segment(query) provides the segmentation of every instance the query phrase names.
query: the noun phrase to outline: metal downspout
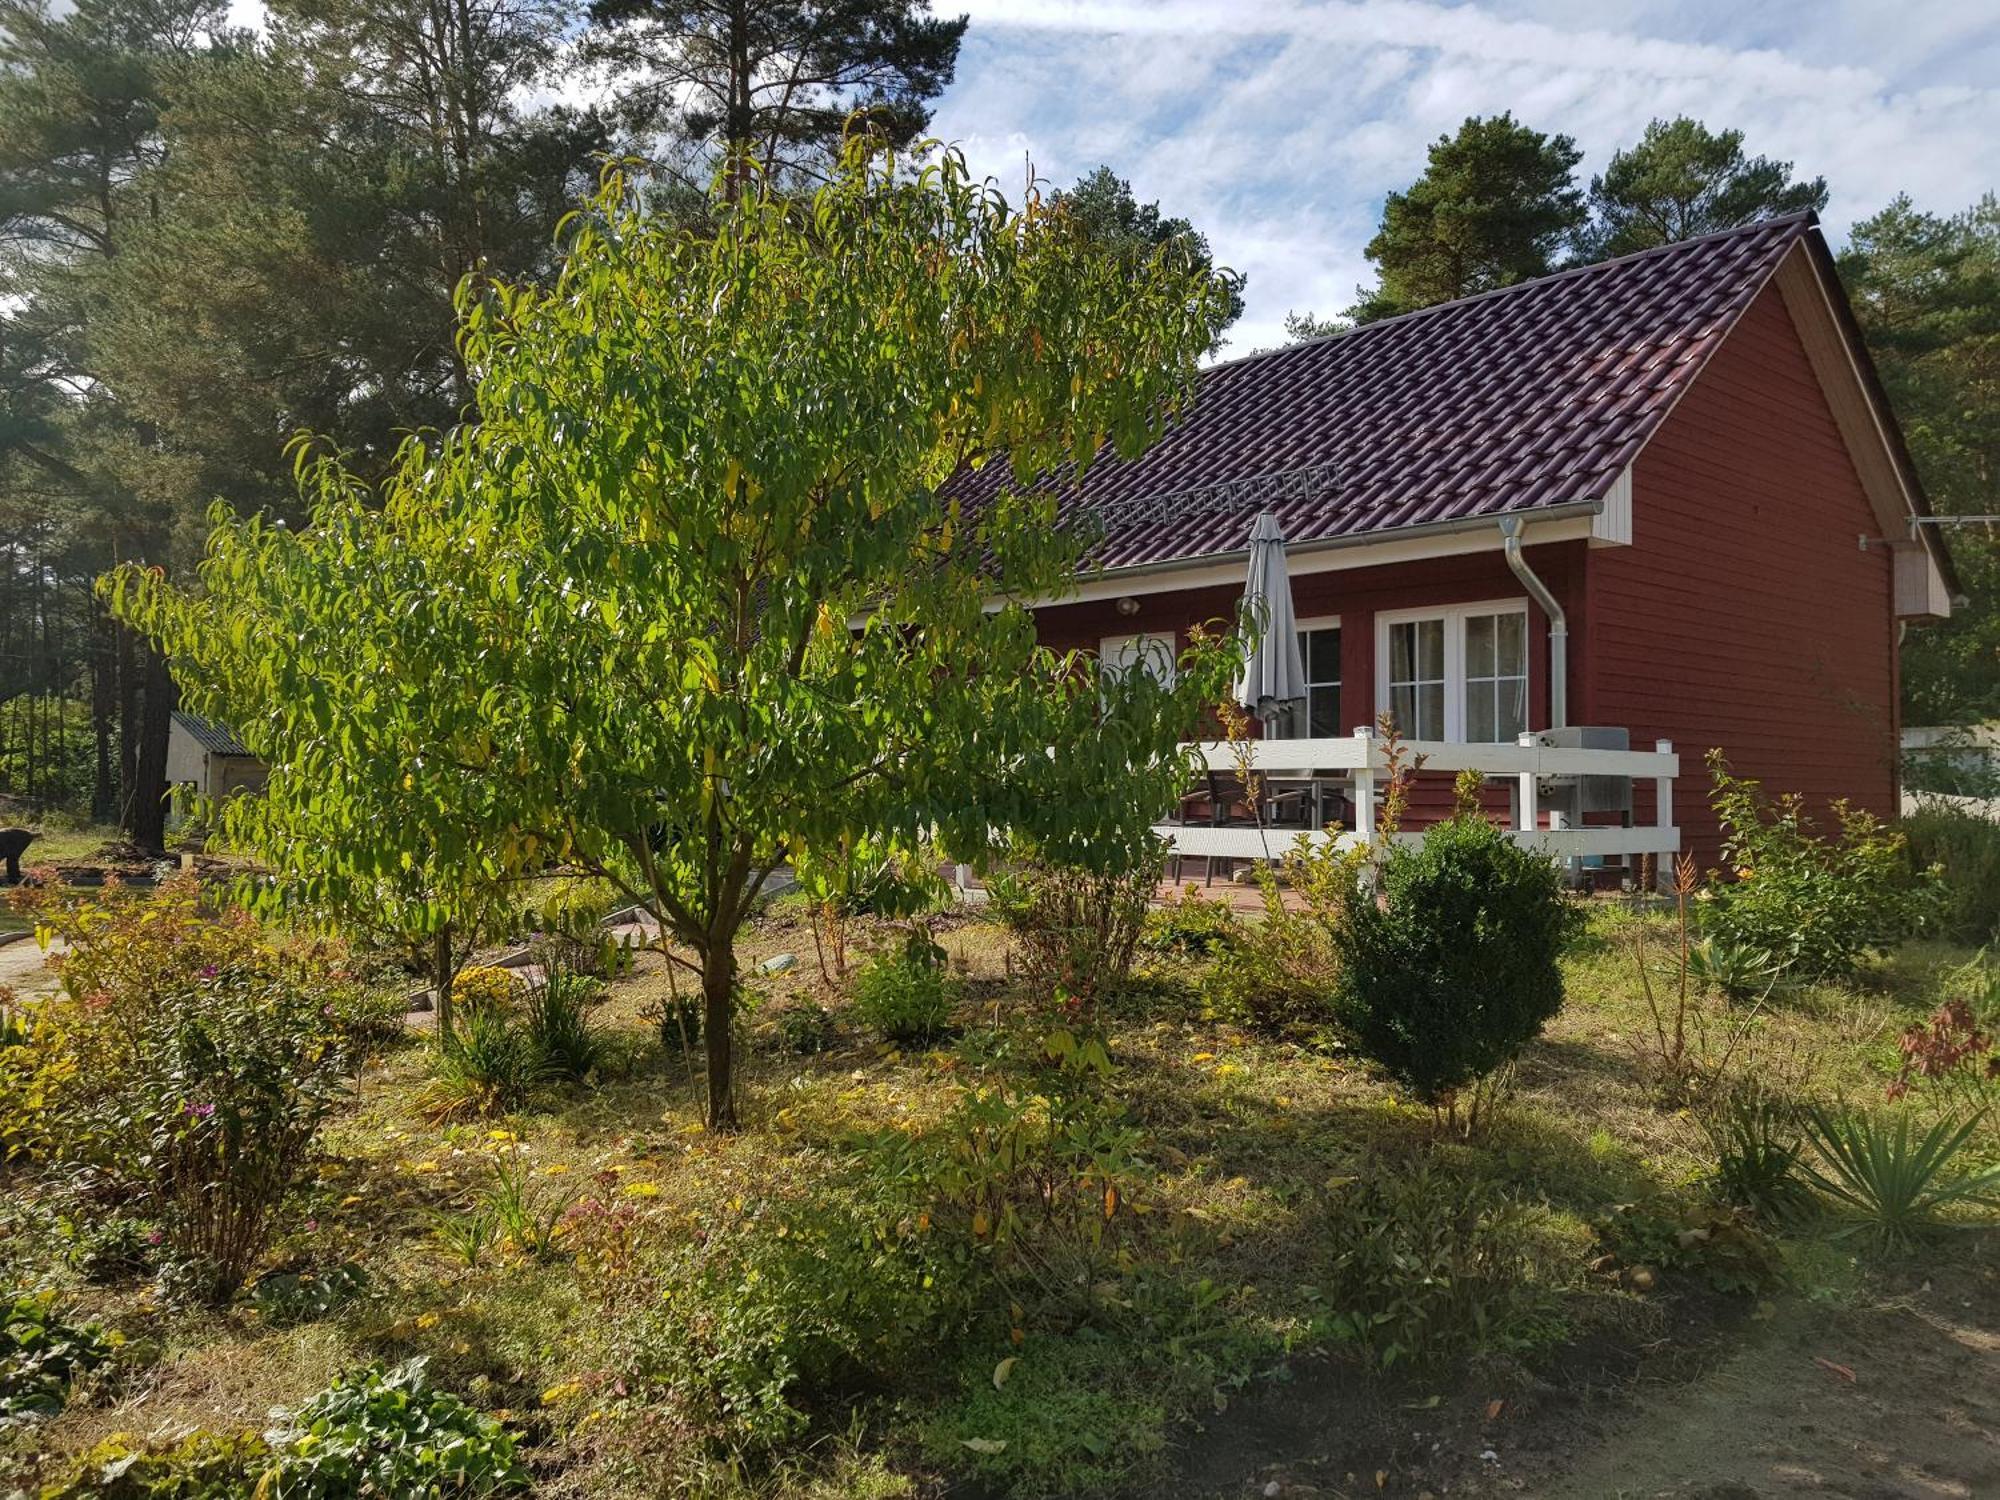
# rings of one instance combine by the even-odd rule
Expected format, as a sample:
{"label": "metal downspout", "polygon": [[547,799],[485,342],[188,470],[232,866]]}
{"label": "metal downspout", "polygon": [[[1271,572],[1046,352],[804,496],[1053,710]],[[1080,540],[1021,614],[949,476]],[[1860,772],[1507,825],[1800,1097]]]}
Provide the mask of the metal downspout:
{"label": "metal downspout", "polygon": [[1498,518],[1506,563],[1549,619],[1549,665],[1550,681],[1549,706],[1550,728],[1567,727],[1567,620],[1565,611],[1525,558],[1522,550],[1526,524],[1521,517],[1509,515]]}

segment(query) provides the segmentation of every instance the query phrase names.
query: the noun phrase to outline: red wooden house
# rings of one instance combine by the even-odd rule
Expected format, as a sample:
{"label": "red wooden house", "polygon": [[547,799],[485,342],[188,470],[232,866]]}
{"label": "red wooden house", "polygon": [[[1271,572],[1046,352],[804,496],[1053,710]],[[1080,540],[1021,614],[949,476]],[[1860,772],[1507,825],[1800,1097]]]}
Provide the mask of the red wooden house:
{"label": "red wooden house", "polygon": [[1719,745],[1739,771],[1821,803],[1840,796],[1889,817],[1897,811],[1898,639],[1904,624],[1949,613],[1952,574],[1930,529],[1912,523],[1926,505],[1813,216],[1783,217],[1560,274],[1210,368],[1186,417],[1137,462],[1101,461],[1063,506],[1093,510],[1103,538],[1073,597],[1037,609],[1046,642],[1122,655],[1233,614],[1243,590],[1246,539],[1255,514],[1270,510],[1283,525],[1309,683],[1311,738],[1346,736],[1388,711],[1413,741],[1507,746],[1554,725],[1623,729],[1637,751],[1668,740],[1688,759],[1661,809],[1647,767],[1633,761],[1633,822],[1679,829],[1679,844],[1712,863],[1717,838],[1696,756]]}

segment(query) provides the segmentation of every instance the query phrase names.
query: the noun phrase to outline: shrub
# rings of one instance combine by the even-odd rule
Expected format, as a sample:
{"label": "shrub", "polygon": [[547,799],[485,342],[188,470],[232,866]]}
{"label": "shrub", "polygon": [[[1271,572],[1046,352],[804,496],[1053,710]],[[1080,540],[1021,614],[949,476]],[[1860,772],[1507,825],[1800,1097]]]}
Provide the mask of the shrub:
{"label": "shrub", "polygon": [[637,1358],[641,1376],[663,1388],[687,1420],[724,1446],[739,1450],[765,1450],[808,1429],[816,1414],[843,1414],[856,1395],[891,1389],[932,1363],[939,1345],[962,1328],[969,1306],[959,1275],[932,1247],[922,1220],[893,1200],[850,1191],[762,1202],[713,1226],[705,1235],[672,1251],[660,1268],[663,1293],[646,1317]]}
{"label": "shrub", "polygon": [[427,1117],[436,1122],[502,1114],[525,1107],[548,1077],[548,1066],[533,1034],[503,1004],[479,1003],[462,1010],[453,1033],[439,1037],[433,1056],[433,1077],[423,1096],[422,1107]]}
{"label": "shrub", "polygon": [[530,990],[525,1005],[525,1031],[548,1076],[580,1081],[593,1072],[601,1059],[602,1042],[590,1020],[590,1008],[602,1002],[607,990],[603,981],[583,974],[557,969],[548,971],[541,987]]}
{"label": "shrub", "polygon": [[422,1357],[386,1371],[380,1364],[337,1380],[265,1435],[276,1455],[265,1481],[270,1493],[292,1500],[347,1500],[356,1495],[472,1497],[526,1489],[528,1476],[516,1457],[514,1442],[498,1421],[428,1383]]}
{"label": "shrub", "polygon": [[98,1324],[70,1324],[56,1314],[54,1293],[17,1295],[6,1307],[0,1326],[0,1427],[61,1412],[72,1380],[111,1360],[120,1340],[116,1334],[107,1334]]}
{"label": "shrub", "polygon": [[772,1018],[775,1042],[780,1050],[798,1056],[817,1055],[830,1049],[837,1040],[835,1024],[827,1008],[806,994],[800,993],[774,1012]]}
{"label": "shrub", "polygon": [[1920,1137],[1914,1137],[1911,1117],[1899,1113],[1891,1123],[1876,1117],[1812,1108],[1805,1113],[1806,1131],[1819,1160],[1804,1164],[1805,1176],[1851,1219],[1848,1232],[1866,1232],[1884,1248],[1901,1249],[1938,1222],[1939,1211],[1953,1206],[2000,1203],[2000,1165],[1960,1172],[1953,1164],[1983,1120],[1983,1115],[1940,1119]]}
{"label": "shrub", "polygon": [[336,1313],[365,1295],[370,1281],[363,1266],[351,1261],[337,1264],[321,1272],[275,1272],[260,1279],[252,1289],[251,1299],[265,1327],[282,1328],[317,1321]]}
{"label": "shrub", "polygon": [[1637,1290],[1648,1290],[1654,1270],[1666,1270],[1698,1279],[1718,1293],[1742,1294],[1768,1290],[1781,1279],[1781,1259],[1775,1242],[1736,1206],[1708,1204],[1626,1204],[1615,1207],[1597,1223],[1600,1235],[1611,1248],[1613,1259],[1625,1263],[1620,1278]]}
{"label": "shrub", "polygon": [[482,1009],[511,1010],[521,998],[526,988],[520,977],[510,969],[495,965],[474,965],[461,970],[454,980],[451,988],[453,1001],[460,1011],[466,1013]]}
{"label": "shrub", "polygon": [[269,1466],[269,1446],[255,1433],[226,1434],[198,1431],[175,1439],[143,1439],[121,1432],[97,1444],[79,1459],[67,1478],[41,1491],[41,1500],[244,1500],[254,1494],[257,1477]]}
{"label": "shrub", "polygon": [[1726,1205],[1744,1208],[1781,1224],[1802,1218],[1814,1201],[1800,1173],[1803,1133],[1794,1110],[1754,1086],[1737,1089],[1700,1118],[1717,1162],[1709,1180],[1715,1198]]}
{"label": "shrub", "polygon": [[1425,1164],[1404,1172],[1367,1170],[1334,1188],[1325,1213],[1322,1277],[1335,1335],[1357,1346],[1368,1359],[1385,1367],[1396,1363],[1427,1364],[1465,1352],[1516,1349],[1526,1341],[1538,1308],[1528,1285],[1526,1243],[1516,1207],[1489,1185],[1446,1179]]}
{"label": "shrub", "polygon": [[324,947],[276,947],[242,911],[205,912],[198,883],[185,876],[164,884],[151,900],[82,896],[57,886],[40,893],[38,918],[71,944],[60,968],[64,996],[43,1008],[48,1027],[36,1046],[59,1056],[35,1070],[47,1092],[46,1151],[101,1194],[121,1202],[161,1227],[175,1284],[203,1302],[223,1302],[241,1286],[268,1244],[275,1211],[299,1180],[316,1149],[320,1125],[342,1090],[353,1055],[343,1022],[356,997]]}
{"label": "shrub", "polygon": [[1901,1100],[1916,1082],[1959,1107],[1981,1112],[2000,1105],[2000,993],[2000,972],[1983,951],[1973,959],[1944,976],[1945,999],[1925,1022],[1909,1026],[1898,1039],[1902,1065],[1887,1091],[1891,1100]]}
{"label": "shrub", "polygon": [[704,1006],[700,992],[683,994],[676,992],[667,997],[650,1003],[640,1011],[640,1018],[653,1023],[656,1028],[661,1048],[669,1054],[691,1052],[701,1041]]}
{"label": "shrub", "polygon": [[900,1045],[919,1045],[935,1038],[949,1028],[952,1009],[961,996],[963,986],[936,955],[909,949],[873,958],[856,973],[852,987],[855,1007],[864,1020],[887,1039]]}
{"label": "shrub", "polygon": [[1090,1009],[1118,989],[1129,977],[1150,899],[1156,887],[1156,868],[1149,865],[1131,871],[1102,873],[1066,866],[1038,865],[992,883],[991,902],[995,914],[1010,927],[1016,940],[1012,958],[1038,1001],[1066,1000],[1073,1008]]}
{"label": "shrub", "polygon": [[1241,924],[1234,942],[1221,949],[1212,967],[1199,983],[1200,993],[1210,1014],[1268,1031],[1324,1024],[1333,1018],[1338,969],[1331,931],[1312,915],[1286,911],[1280,902],[1272,901],[1261,921]]}
{"label": "shrub", "polygon": [[1711,751],[1707,762],[1715,785],[1711,801],[1724,830],[1723,853],[1736,878],[1710,884],[1700,922],[1705,934],[1770,957],[1773,970],[1787,978],[1806,982],[1852,976],[1867,953],[1885,949],[1921,930],[1936,910],[1935,882],[1929,872],[1911,874],[1902,835],[1871,814],[1838,800],[1831,807],[1838,829],[1824,834],[1806,814],[1803,798],[1792,793],[1769,799],[1757,782],[1732,776],[1720,752]]}
{"label": "shrub", "polygon": [[1560,1008],[1564,992],[1558,958],[1582,919],[1579,909],[1565,898],[1554,863],[1522,848],[1476,813],[1461,813],[1429,830],[1419,845],[1393,845],[1381,864],[1379,898],[1344,902],[1333,928],[1339,964],[1337,1014],[1358,1049],[1433,1107],[1452,1113],[1458,1093],[1515,1056]]}
{"label": "shrub", "polygon": [[1900,825],[1906,840],[1907,868],[1913,880],[1934,869],[1939,872],[1940,925],[1949,935],[1969,943],[1984,944],[2000,938],[2000,820],[1935,803],[1924,803]]}
{"label": "shrub", "polygon": [[1139,945],[1149,951],[1190,956],[1212,956],[1235,945],[1242,935],[1244,925],[1227,902],[1206,898],[1194,884],[1188,884],[1165,903],[1145,913]]}

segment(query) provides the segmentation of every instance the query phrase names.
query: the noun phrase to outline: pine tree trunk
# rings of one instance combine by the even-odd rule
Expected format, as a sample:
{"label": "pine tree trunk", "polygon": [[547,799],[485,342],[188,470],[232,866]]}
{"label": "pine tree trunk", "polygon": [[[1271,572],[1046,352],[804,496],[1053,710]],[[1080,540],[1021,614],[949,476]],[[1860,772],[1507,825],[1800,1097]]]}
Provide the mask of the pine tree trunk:
{"label": "pine tree trunk", "polygon": [[163,655],[147,646],[145,653],[143,708],[137,752],[129,834],[132,842],[148,853],[159,854],[165,851],[166,792],[166,762],[171,713],[177,703],[177,689]]}
{"label": "pine tree trunk", "polygon": [[714,945],[703,955],[702,977],[704,1001],[703,1031],[707,1068],[707,1128],[713,1132],[731,1132],[738,1128],[733,1099],[732,1048],[736,961],[733,938]]}
{"label": "pine tree trunk", "polygon": [[138,639],[129,627],[119,623],[116,627],[116,683],[119,741],[117,821],[121,829],[129,833],[133,826],[136,804],[140,730],[140,685]]}
{"label": "pine tree trunk", "polygon": [[92,603],[93,638],[91,654],[91,715],[95,746],[94,781],[91,804],[93,821],[110,821],[117,816],[119,801],[113,742],[115,718],[116,660],[115,623],[100,605]]}

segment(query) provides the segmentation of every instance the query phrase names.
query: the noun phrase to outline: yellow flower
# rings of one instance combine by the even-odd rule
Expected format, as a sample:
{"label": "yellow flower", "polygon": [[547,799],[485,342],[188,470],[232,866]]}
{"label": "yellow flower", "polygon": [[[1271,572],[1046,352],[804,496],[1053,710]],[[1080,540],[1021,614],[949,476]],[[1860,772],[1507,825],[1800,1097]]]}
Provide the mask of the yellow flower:
{"label": "yellow flower", "polygon": [[1202,1051],[1194,1054],[1191,1060],[1196,1063],[1204,1063],[1214,1061],[1214,1053],[1206,1051]]}
{"label": "yellow flower", "polygon": [[545,1176],[555,1176],[566,1175],[570,1169],[567,1163],[556,1162],[549,1164],[542,1169]]}
{"label": "yellow flower", "polygon": [[427,1312],[418,1316],[416,1320],[416,1327],[421,1330],[427,1330],[436,1326],[440,1320],[440,1315],[436,1312]]}
{"label": "yellow flower", "polygon": [[416,1173],[427,1173],[439,1171],[439,1163],[434,1159],[427,1159],[416,1163],[409,1170]]}
{"label": "yellow flower", "polygon": [[519,1138],[515,1133],[509,1130],[497,1128],[487,1131],[487,1140],[499,1143],[510,1143],[515,1141]]}
{"label": "yellow flower", "polygon": [[648,1198],[659,1196],[661,1190],[658,1184],[651,1182],[634,1182],[627,1185],[626,1192],[632,1196]]}
{"label": "yellow flower", "polygon": [[1221,1079],[1244,1074],[1247,1070],[1241,1066],[1233,1063],[1223,1063],[1215,1069],[1214,1077]]}
{"label": "yellow flower", "polygon": [[581,1394],[585,1384],[579,1379],[571,1379],[559,1383],[543,1391],[540,1398],[543,1405],[552,1406]]}
{"label": "yellow flower", "polygon": [[340,1207],[345,1208],[359,1205],[365,1201],[362,1195],[356,1194],[349,1194],[340,1201]]}

